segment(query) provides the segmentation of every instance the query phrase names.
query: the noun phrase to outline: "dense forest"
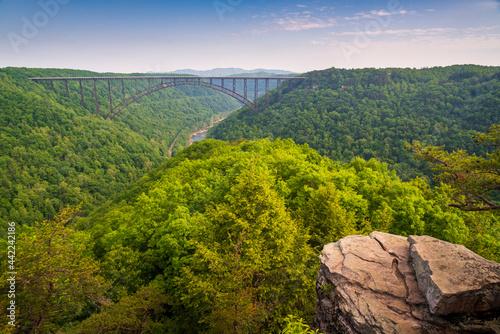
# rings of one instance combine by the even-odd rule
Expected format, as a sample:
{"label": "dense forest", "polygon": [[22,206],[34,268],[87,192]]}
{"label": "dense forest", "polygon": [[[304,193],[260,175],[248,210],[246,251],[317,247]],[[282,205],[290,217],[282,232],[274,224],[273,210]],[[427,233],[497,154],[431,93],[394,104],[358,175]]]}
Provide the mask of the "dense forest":
{"label": "dense forest", "polygon": [[[224,140],[271,138],[290,138],[299,144],[307,143],[321,154],[337,161],[348,162],[355,157],[372,158],[385,162],[405,180],[419,176],[432,183],[431,173],[427,165],[413,159],[411,152],[404,149],[405,143],[418,140],[427,145],[445,145],[448,151],[462,149],[479,154],[488,152],[487,148],[478,146],[469,139],[479,131],[483,132],[500,120],[500,68],[469,65],[420,69],[332,69],[307,73],[301,84],[291,93],[286,95],[280,102],[276,102],[276,90],[271,95],[270,100],[274,102],[269,109],[264,109],[264,99],[260,100],[260,112],[256,115],[247,108],[243,108],[209,131],[207,137]],[[286,83],[282,90],[287,90]]]}
{"label": "dense forest", "polygon": [[[490,260],[500,262],[500,171],[500,128],[498,124],[500,103],[499,68],[474,66],[422,69],[330,70],[307,73],[295,91],[284,85],[281,102],[272,90],[270,108],[265,110],[263,97],[258,115],[243,107],[213,129],[211,135],[228,140],[207,139],[184,148],[189,134],[228,114],[239,105],[224,95],[196,87],[171,88],[148,96],[111,121],[103,118],[109,105],[107,84],[99,83],[100,116],[93,105],[93,87],[84,87],[86,107],[82,107],[76,82],[69,85],[70,99],[63,84],[45,85],[28,81],[29,76],[95,76],[104,74],[72,70],[0,69],[0,236],[0,257],[8,260],[7,247],[15,243],[16,257],[10,260],[15,273],[16,329],[7,324],[8,298],[0,298],[0,333],[61,333],[72,334],[103,333],[281,333],[306,333],[316,308],[315,282],[319,267],[318,255],[324,245],[349,235],[379,231],[402,235],[428,235],[464,246]],[[9,262],[0,261],[0,293],[5,296],[11,288]],[[113,99],[121,100],[121,87],[113,89]],[[169,147],[177,137],[173,158],[168,158]],[[431,184],[431,164],[439,177]],[[15,242],[2,235],[15,232]],[[128,94],[136,90],[132,85],[125,86]]]}
{"label": "dense forest", "polygon": [[[178,135],[174,153],[187,144],[190,134],[237,108],[240,104],[223,94],[197,87],[183,87],[167,89],[147,96],[127,109],[111,122],[96,114],[92,84],[84,85],[85,108],[81,106],[78,82],[69,82],[70,99],[66,97],[66,91],[63,83],[54,83],[54,90],[47,84],[37,84],[27,79],[31,77],[72,76],[103,76],[104,74],[76,70],[7,68],[0,71],[0,222],[15,221],[21,224],[29,224],[52,217],[58,213],[61,207],[82,204],[83,213],[87,214],[94,208],[139,178],[146,172],[167,159],[169,147]],[[107,94],[107,83],[97,81],[98,86],[100,114],[105,115],[109,110],[109,100]],[[117,87],[112,91],[116,102],[121,98],[121,87]],[[127,95],[136,90],[129,84],[125,87]]]}
{"label": "dense forest", "polygon": [[318,268],[317,256],[323,245],[347,235],[384,231],[402,235],[424,234],[464,245],[490,259],[500,261],[499,217],[491,212],[466,212],[447,206],[452,189],[445,185],[432,190],[421,178],[403,183],[386,164],[375,160],[354,159],[348,164],[342,164],[320,155],[306,145],[296,145],[291,139],[271,141],[270,140],[227,142],[208,140],[195,143],[144,176],[140,181],[89,217],[71,221],[78,211],[66,210],[54,220],[24,229],[19,235],[17,260],[24,268],[18,275],[17,303],[20,309],[31,310],[18,315],[19,333],[260,333],[278,333],[292,316],[310,323],[315,309],[315,280]]}

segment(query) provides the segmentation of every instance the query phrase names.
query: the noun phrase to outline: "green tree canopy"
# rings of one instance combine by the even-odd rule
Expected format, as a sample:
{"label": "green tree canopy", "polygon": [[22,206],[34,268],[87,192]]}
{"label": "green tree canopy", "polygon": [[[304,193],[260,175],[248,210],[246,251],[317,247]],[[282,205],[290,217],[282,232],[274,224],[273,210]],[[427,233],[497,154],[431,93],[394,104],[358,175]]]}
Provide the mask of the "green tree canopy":
{"label": "green tree canopy", "polygon": [[423,146],[417,141],[406,147],[414,152],[417,159],[431,162],[433,165],[433,169],[439,173],[436,177],[437,181],[448,184],[454,189],[453,198],[456,203],[448,205],[468,211],[473,211],[496,210],[500,209],[500,202],[498,202],[500,187],[500,148],[500,126],[492,125],[488,132],[479,134],[473,138],[476,143],[491,146],[496,148],[492,153],[488,153],[485,157],[467,154],[466,150],[461,150],[450,152],[445,151],[443,146],[439,147],[431,146]]}
{"label": "green tree canopy", "polygon": [[[18,269],[16,277],[16,303],[18,311],[16,319],[17,328],[16,333],[46,333],[55,332],[69,321],[73,321],[86,306],[88,302],[95,303],[104,302],[103,298],[106,287],[103,278],[99,275],[100,271],[98,263],[92,256],[87,247],[91,242],[89,232],[77,232],[72,228],[67,226],[67,222],[76,215],[77,209],[64,209],[54,220],[38,223],[32,227],[25,227],[16,237],[16,265]],[[2,285],[6,284],[6,270],[2,270]],[[7,308],[2,301],[2,315]]]}

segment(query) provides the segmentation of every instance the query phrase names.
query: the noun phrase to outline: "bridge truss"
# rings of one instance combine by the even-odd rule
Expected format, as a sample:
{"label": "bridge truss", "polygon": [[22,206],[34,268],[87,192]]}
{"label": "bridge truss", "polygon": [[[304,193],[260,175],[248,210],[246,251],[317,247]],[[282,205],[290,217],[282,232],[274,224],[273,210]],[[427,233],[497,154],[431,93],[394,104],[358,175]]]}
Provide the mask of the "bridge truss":
{"label": "bridge truss", "polygon": [[[213,89],[226,94],[236,99],[257,113],[259,112],[258,100],[259,96],[259,83],[265,82],[265,105],[268,109],[270,101],[270,90],[271,82],[275,82],[277,91],[277,101],[281,101],[282,91],[282,83],[287,82],[289,91],[293,89],[293,82],[304,79],[301,77],[207,77],[185,76],[116,76],[112,77],[61,77],[29,78],[36,83],[48,83],[50,88],[54,91],[54,82],[63,82],[65,86],[66,96],[70,98],[68,81],[78,81],[82,107],[85,107],[83,88],[83,82],[90,82],[93,86],[96,109],[96,113],[99,114],[99,107],[96,81],[102,81],[107,82],[109,101],[109,111],[104,117],[112,119],[117,115],[133,103],[148,95],[163,89],[172,87],[189,85],[203,87]],[[122,100],[113,104],[112,85],[116,90],[116,83],[112,84],[112,82],[117,82],[121,85]],[[132,81],[135,83],[135,93],[126,97],[125,82]],[[248,95],[248,86],[254,84],[254,96],[252,101]],[[147,88],[139,88],[138,82],[147,82]],[[243,92],[237,89],[238,86],[242,87]]]}

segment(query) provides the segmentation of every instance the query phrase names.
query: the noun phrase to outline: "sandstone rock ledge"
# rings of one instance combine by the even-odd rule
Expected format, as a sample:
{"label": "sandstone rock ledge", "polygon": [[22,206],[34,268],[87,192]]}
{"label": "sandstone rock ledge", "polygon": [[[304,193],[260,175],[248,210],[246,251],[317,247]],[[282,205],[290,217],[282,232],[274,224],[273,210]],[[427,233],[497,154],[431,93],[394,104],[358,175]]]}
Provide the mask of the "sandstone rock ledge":
{"label": "sandstone rock ledge", "polygon": [[411,236],[407,238],[374,231],[370,236],[350,236],[325,246],[320,257],[321,265],[317,281],[317,309],[315,317],[315,327],[325,334],[340,333],[500,333],[500,264],[485,259],[462,246],[452,244],[429,237]]}

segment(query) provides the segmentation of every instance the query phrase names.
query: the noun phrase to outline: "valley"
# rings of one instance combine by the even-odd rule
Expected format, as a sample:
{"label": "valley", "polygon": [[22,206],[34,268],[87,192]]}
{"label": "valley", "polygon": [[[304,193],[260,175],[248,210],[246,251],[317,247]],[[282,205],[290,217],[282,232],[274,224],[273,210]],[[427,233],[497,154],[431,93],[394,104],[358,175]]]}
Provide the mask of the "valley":
{"label": "valley", "polygon": [[447,334],[500,333],[500,24],[500,0],[431,1],[391,0],[338,1],[320,0],[280,1],[205,0],[179,1],[141,1],[0,0],[0,315],[0,334]]}
{"label": "valley", "polygon": [[432,184],[432,173],[427,165],[413,159],[411,152],[405,150],[405,142],[420,141],[428,145],[445,145],[448,151],[464,149],[469,152],[483,155],[489,152],[487,147],[476,146],[470,139],[478,131],[485,131],[500,119],[500,84],[498,67],[465,65],[422,69],[331,69],[307,73],[307,77],[294,92],[285,96],[283,100],[256,114],[244,109],[235,112],[224,122],[209,131],[208,137],[229,141],[237,140],[242,137],[251,140],[262,138],[290,138],[299,144],[307,144],[323,155],[347,163],[356,156],[368,160],[372,158],[385,162],[405,181],[419,176]]}
{"label": "valley", "polygon": [[[132,318],[135,328],[148,328],[149,333],[212,333],[280,333],[284,327],[312,325],[316,307],[318,256],[324,246],[354,235],[425,235],[464,246],[491,261],[500,262],[499,201],[499,152],[500,68],[468,65],[415,70],[401,69],[324,70],[305,73],[294,87],[270,88],[266,95],[259,86],[258,112],[222,93],[191,85],[172,87],[144,96],[111,119],[104,117],[114,104],[150,86],[123,82],[123,86],[99,83],[97,88],[69,81],[68,85],[35,83],[29,77],[100,76],[88,71],[12,68],[0,69],[0,214],[3,231],[8,231],[7,221],[16,223],[18,260],[24,266],[19,275],[18,308],[31,311],[18,316],[19,333],[26,333],[41,318],[40,332],[77,333],[115,333]],[[80,101],[98,101],[100,114],[94,105]],[[51,263],[50,269],[38,263]],[[46,279],[53,288],[46,290]]]}

